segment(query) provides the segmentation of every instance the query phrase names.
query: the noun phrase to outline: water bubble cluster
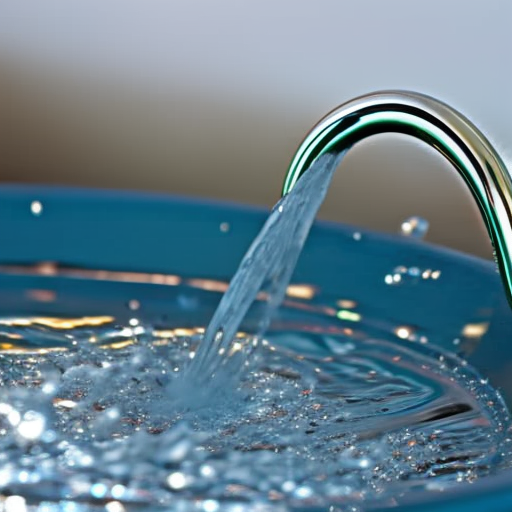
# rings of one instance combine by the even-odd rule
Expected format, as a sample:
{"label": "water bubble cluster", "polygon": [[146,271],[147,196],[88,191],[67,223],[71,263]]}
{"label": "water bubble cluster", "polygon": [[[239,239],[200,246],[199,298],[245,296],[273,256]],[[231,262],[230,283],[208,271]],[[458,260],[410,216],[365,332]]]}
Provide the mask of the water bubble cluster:
{"label": "water bubble cluster", "polygon": [[[149,327],[137,322],[144,334],[134,338],[134,325],[71,329],[72,338],[80,341],[64,350],[39,354],[21,353],[2,356],[4,384],[0,393],[0,510],[30,512],[78,512],[150,510],[154,504],[186,511],[287,510],[297,506],[317,506],[341,511],[413,489],[443,487],[469,482],[512,465],[511,421],[498,393],[465,362],[422,344],[391,344],[373,340],[345,343],[339,352],[297,354],[292,346],[305,346],[307,334],[289,333],[287,341],[260,343],[237,389],[230,389],[198,409],[182,398],[191,395],[175,383],[201,340],[201,331]],[[328,343],[339,343],[331,335]],[[398,338],[407,333],[397,330]]]}
{"label": "water bubble cluster", "polygon": [[429,268],[423,269],[413,265],[409,267],[401,265],[396,267],[389,273],[384,276],[384,281],[387,285],[396,286],[416,284],[430,280],[437,281],[441,276],[441,270],[435,270]]}

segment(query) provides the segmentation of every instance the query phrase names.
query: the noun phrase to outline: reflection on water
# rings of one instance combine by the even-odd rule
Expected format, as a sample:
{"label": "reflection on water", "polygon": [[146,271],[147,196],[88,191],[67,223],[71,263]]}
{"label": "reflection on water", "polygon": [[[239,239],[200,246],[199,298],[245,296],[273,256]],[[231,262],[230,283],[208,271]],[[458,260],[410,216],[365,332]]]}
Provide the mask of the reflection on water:
{"label": "reflection on water", "polygon": [[[33,264],[22,264],[0,265],[0,272],[6,275],[21,276],[58,277],[66,279],[76,279],[101,282],[143,284],[188,288],[223,294],[227,289],[230,282],[216,279],[198,278],[194,277],[188,278],[173,274],[151,273],[71,267],[54,262],[41,262]],[[330,299],[327,303],[322,298],[322,291],[317,285],[293,283],[286,288],[286,297],[283,303],[285,307],[324,316],[334,316],[345,322],[361,322],[364,305],[350,299]],[[463,323],[453,340],[453,344],[458,351],[471,352],[489,329],[489,321]],[[427,269],[422,271],[413,267],[397,266],[391,274],[386,275],[385,284],[404,284],[409,280],[412,285],[425,280],[437,280],[441,274],[440,270]],[[399,339],[428,343],[428,337],[418,327],[400,324],[394,325],[387,320],[374,321],[370,318],[368,322],[376,327],[382,328],[386,332],[393,332]],[[32,288],[25,290],[26,298],[31,301],[43,303],[56,302],[58,298],[56,290],[45,288]],[[127,307],[136,312],[140,307],[140,301],[136,299],[130,299]],[[264,301],[268,299],[266,292],[260,292],[257,296],[256,301]],[[52,318],[30,320],[36,322],[52,322]],[[69,319],[60,319],[60,325],[65,326]],[[11,337],[12,334],[3,333],[3,337]],[[488,311],[487,316],[492,316],[492,310]],[[4,323],[8,320],[4,319],[0,324]]]}
{"label": "reflection on water", "polygon": [[[133,272],[89,269],[62,266],[55,262],[42,262],[34,265],[0,265],[0,272],[17,275],[52,276],[102,281],[134,283],[143,283],[172,286],[177,286],[182,283],[187,286],[203,290],[224,293],[230,282],[203,278],[194,278],[184,279],[179,276],[171,274]],[[318,288],[308,284],[290,284],[286,290],[286,296],[299,299],[308,300],[313,299]],[[34,289],[26,291],[29,299],[42,302],[53,302],[56,297],[55,291]],[[137,301],[132,301],[132,309],[137,309]]]}

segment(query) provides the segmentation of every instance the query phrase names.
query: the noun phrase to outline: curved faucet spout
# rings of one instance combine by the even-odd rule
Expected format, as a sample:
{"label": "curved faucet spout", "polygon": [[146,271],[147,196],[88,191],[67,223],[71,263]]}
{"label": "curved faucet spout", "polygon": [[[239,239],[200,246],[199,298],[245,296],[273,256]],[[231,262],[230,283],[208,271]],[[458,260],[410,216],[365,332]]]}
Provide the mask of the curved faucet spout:
{"label": "curved faucet spout", "polygon": [[283,195],[290,191],[300,177],[319,156],[328,153],[342,154],[357,142],[373,134],[392,132],[408,134],[424,141],[445,156],[454,166],[470,188],[482,214],[495,250],[495,257],[502,278],[509,303],[512,308],[512,181],[504,163],[486,137],[466,118],[448,105],[426,95],[403,91],[386,91],[361,96],[338,107],[317,123],[301,143],[292,161],[283,185]]}

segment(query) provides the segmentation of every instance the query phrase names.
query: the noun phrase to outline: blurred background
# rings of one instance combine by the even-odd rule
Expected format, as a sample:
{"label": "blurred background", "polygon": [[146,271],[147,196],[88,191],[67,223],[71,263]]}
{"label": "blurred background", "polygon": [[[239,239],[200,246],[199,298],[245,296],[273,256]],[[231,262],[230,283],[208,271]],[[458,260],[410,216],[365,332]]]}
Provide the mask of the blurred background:
{"label": "blurred background", "polygon": [[[508,0],[432,0],[423,3],[406,0],[260,0],[251,3],[234,0],[111,0],[23,2],[4,0],[0,5],[0,181],[159,191],[270,206],[278,199],[282,181],[293,153],[310,127],[331,109],[355,96],[381,89],[411,89],[433,95],[457,108],[482,129],[510,163],[512,136],[512,2]],[[359,144],[349,153],[339,170],[319,217],[396,233],[402,220],[413,214],[430,220],[429,241],[490,258],[490,244],[474,204],[457,174],[433,151],[405,136],[379,136]]]}

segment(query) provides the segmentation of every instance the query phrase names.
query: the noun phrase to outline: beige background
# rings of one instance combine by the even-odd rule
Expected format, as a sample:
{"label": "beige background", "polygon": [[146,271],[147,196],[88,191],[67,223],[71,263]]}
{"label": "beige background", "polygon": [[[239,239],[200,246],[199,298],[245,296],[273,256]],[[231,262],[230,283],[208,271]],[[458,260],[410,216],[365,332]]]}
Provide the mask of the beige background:
{"label": "beige background", "polygon": [[[426,2],[363,0],[328,1],[286,0],[260,0],[256,2],[192,0],[112,0],[21,2],[6,0],[0,4],[0,174],[1,181],[73,184],[83,186],[156,190],[271,206],[277,199],[287,166],[304,133],[325,113],[350,98],[372,90],[396,88],[419,90],[454,105],[483,129],[507,159],[512,138],[511,49],[512,2],[508,0],[433,0]],[[380,136],[363,143],[349,153],[336,176],[320,217],[396,232],[404,217],[421,215],[431,222],[428,240],[489,257],[490,247],[479,215],[456,174],[429,149],[406,137]]]}

